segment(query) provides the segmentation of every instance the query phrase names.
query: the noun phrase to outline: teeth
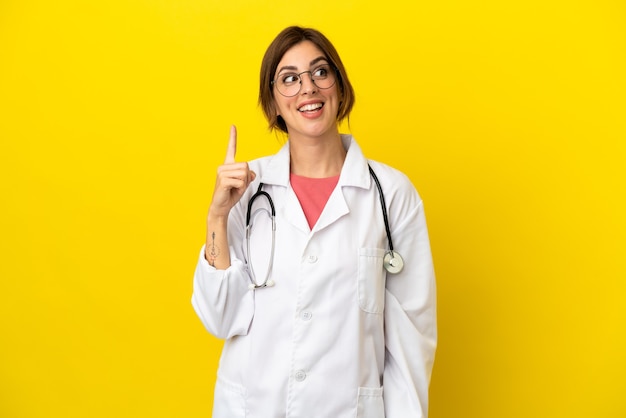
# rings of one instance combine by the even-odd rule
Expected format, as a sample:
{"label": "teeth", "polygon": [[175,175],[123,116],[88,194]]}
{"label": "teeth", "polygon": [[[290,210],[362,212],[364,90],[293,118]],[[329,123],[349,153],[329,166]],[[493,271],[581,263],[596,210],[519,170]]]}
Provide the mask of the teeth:
{"label": "teeth", "polygon": [[308,104],[303,106],[298,109],[300,112],[311,111],[321,108],[323,104],[321,103],[314,103],[312,104]]}

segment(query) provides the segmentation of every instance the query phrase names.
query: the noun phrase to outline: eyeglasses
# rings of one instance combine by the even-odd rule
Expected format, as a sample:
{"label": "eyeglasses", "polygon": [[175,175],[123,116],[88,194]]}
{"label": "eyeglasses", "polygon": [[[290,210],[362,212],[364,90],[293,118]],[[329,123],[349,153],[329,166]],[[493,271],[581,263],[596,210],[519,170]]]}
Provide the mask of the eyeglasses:
{"label": "eyeglasses", "polygon": [[310,74],[311,80],[315,86],[321,89],[330,89],[336,82],[336,78],[335,71],[327,63],[312,70],[306,71],[299,73],[290,72],[282,73],[274,80],[271,83],[276,86],[279,93],[286,97],[291,97],[296,95],[300,92],[302,85],[302,75],[306,73]]}

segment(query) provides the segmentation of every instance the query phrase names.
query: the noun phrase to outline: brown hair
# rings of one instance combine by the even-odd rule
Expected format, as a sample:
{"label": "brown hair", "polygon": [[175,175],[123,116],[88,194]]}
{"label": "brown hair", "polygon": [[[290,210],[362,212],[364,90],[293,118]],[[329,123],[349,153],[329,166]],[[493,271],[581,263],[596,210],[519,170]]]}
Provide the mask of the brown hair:
{"label": "brown hair", "polygon": [[260,73],[260,80],[259,103],[269,123],[270,130],[277,129],[287,133],[287,127],[283,118],[277,115],[274,97],[274,91],[272,83],[277,67],[284,54],[292,47],[304,41],[309,41],[316,45],[324,54],[329,62],[336,70],[338,80],[340,105],[338,109],[337,120],[339,122],[348,117],[355,102],[355,95],[340,57],[333,45],[322,33],[315,29],[292,26],[281,31],[268,47],[263,58]]}

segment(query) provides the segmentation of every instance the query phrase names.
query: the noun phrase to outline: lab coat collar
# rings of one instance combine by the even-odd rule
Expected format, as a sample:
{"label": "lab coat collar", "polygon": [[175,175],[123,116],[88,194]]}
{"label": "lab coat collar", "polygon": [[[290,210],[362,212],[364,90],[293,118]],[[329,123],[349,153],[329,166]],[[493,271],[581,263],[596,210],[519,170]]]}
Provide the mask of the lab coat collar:
{"label": "lab coat collar", "polygon": [[[341,138],[343,145],[347,152],[338,183],[338,187],[350,186],[364,188],[369,188],[372,181],[368,169],[368,162],[352,135],[342,133]],[[289,185],[290,169],[290,158],[289,143],[287,142],[272,158],[261,176],[261,183],[287,187]]]}
{"label": "lab coat collar", "polygon": [[347,152],[346,156],[338,184],[340,186],[350,186],[368,189],[369,188],[372,180],[368,168],[368,162],[362,152],[360,147],[352,136],[353,135],[343,134],[341,136],[344,147]]}

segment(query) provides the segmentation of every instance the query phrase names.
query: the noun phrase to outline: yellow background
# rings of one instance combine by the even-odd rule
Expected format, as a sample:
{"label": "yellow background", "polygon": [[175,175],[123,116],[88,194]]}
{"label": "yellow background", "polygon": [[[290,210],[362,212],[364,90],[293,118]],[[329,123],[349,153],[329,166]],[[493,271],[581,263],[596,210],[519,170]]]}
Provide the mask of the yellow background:
{"label": "yellow background", "polygon": [[1,0],[0,17],[0,417],[209,417],[216,366],[221,343],[203,330],[190,305],[192,275],[204,232],[215,167],[222,161],[231,122],[239,127],[239,160],[276,152],[282,140],[269,133],[256,103],[259,64],[266,46],[283,27],[292,24],[311,25],[327,33],[342,55],[358,96],[349,128],[369,156],[389,163],[408,173],[425,200],[438,281],[440,343],[431,388],[431,418],[626,417],[626,186],[626,3],[616,0],[357,1],[129,0],[87,1]]}

